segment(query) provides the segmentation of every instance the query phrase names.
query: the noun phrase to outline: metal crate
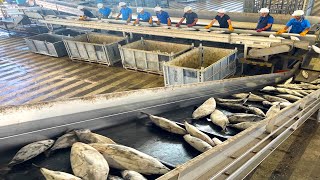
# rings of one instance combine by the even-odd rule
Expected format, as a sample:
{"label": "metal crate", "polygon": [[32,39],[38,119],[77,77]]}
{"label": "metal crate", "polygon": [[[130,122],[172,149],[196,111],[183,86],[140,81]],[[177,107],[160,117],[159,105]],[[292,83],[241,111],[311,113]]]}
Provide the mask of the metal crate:
{"label": "metal crate", "polygon": [[164,63],[164,80],[166,86],[175,85],[204,82],[223,79],[234,74],[236,70],[237,49],[232,50],[228,49],[215,48],[209,47],[204,47],[200,46],[199,48],[196,48],[180,56],[169,62]]}
{"label": "metal crate", "polygon": [[163,67],[163,63],[169,61],[182,54],[190,50],[195,46],[192,45],[188,45],[172,43],[155,41],[150,40],[146,40],[140,39],[142,40],[128,44],[124,46],[119,46],[123,67],[127,69],[139,70],[147,72],[150,72],[158,74],[162,74]]}
{"label": "metal crate", "polygon": [[67,54],[67,52],[65,46],[63,42],[63,38],[64,36],[53,34],[44,33],[46,34],[42,34],[26,38],[25,37],[25,41],[31,52],[42,54],[50,56],[59,57],[66,56]]}
{"label": "metal crate", "polygon": [[64,41],[70,59],[91,62],[95,63],[104,64],[110,66],[120,61],[121,61],[118,45],[124,45],[128,43],[128,38],[121,37],[102,34],[96,33],[87,33],[89,34],[80,35],[76,37],[71,39],[69,38],[65,38]]}

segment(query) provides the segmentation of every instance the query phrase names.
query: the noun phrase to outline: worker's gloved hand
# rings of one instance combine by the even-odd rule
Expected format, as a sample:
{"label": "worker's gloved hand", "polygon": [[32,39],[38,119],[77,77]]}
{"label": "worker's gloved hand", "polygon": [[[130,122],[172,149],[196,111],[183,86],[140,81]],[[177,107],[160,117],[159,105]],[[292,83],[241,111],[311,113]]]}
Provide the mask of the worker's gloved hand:
{"label": "worker's gloved hand", "polygon": [[205,25],[205,29],[209,29],[213,26],[210,24],[206,26]]}
{"label": "worker's gloved hand", "polygon": [[153,23],[153,21],[151,17],[148,23],[151,24]]}
{"label": "worker's gloved hand", "polygon": [[180,27],[181,24],[179,23],[175,25],[177,26],[175,27]]}
{"label": "worker's gloved hand", "polygon": [[118,16],[114,19],[118,20],[120,18]]}
{"label": "worker's gloved hand", "polygon": [[129,17],[127,20],[127,23],[130,23],[131,19]]}
{"label": "worker's gloved hand", "polygon": [[306,30],[302,32],[301,31],[300,36],[306,36],[306,35],[308,32],[308,30]]}
{"label": "worker's gloved hand", "polygon": [[188,24],[187,27],[193,27],[195,25],[192,24]]}
{"label": "worker's gloved hand", "polygon": [[136,21],[132,24],[135,25],[137,24]]}
{"label": "worker's gloved hand", "polygon": [[276,32],[277,35],[285,33],[287,30],[283,29],[280,30]]}
{"label": "worker's gloved hand", "polygon": [[264,28],[260,28],[262,29],[257,29],[256,32],[260,32],[264,31]]}
{"label": "worker's gloved hand", "polygon": [[85,16],[80,16],[79,19],[80,20],[84,21],[85,20],[88,18]]}
{"label": "worker's gloved hand", "polygon": [[167,26],[171,26],[171,22],[172,21],[168,20]]}
{"label": "worker's gloved hand", "polygon": [[229,25],[228,29],[230,30],[228,31],[232,31],[230,32],[234,31],[234,27],[233,29],[232,25]]}

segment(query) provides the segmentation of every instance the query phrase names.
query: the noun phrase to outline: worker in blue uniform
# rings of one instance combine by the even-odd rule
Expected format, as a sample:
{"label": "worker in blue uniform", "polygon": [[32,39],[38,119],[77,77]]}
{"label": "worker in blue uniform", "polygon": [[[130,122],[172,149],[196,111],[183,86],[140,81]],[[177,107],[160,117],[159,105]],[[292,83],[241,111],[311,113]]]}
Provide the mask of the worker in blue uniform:
{"label": "worker in blue uniform", "polygon": [[80,20],[86,20],[88,18],[95,18],[95,17],[89,10],[85,9],[85,7],[81,5],[80,5],[76,8],[81,11],[82,11],[82,13],[84,14],[80,15]]}
{"label": "worker in blue uniform", "polygon": [[281,34],[286,32],[300,34],[300,36],[305,36],[309,31],[311,27],[311,26],[310,22],[306,19],[305,19],[304,15],[304,11],[300,10],[297,10],[291,15],[295,18],[293,18],[286,24],[285,28],[282,29],[277,32],[276,34]]}
{"label": "worker in blue uniform", "polygon": [[218,15],[210,22],[211,23],[204,28],[209,29],[210,29],[217,20],[219,23],[219,27],[222,28],[228,28],[230,32],[235,30],[233,29],[230,17],[226,14],[225,15],[226,11],[225,9],[219,9],[218,11]]}
{"label": "worker in blue uniform", "polygon": [[120,2],[119,4],[119,8],[120,6],[121,8],[120,12],[116,18],[116,19],[120,19],[119,18],[122,14],[122,20],[124,20],[128,22],[129,23],[131,21],[132,17],[132,11],[128,6],[127,8],[127,4],[124,2]]}
{"label": "worker in blue uniform", "polygon": [[257,32],[267,31],[271,31],[272,27],[272,26],[274,23],[274,19],[270,14],[270,12],[268,8],[261,8],[259,12],[260,12],[260,17],[257,24],[256,29]]}
{"label": "worker in blue uniform", "polygon": [[101,18],[108,18],[111,13],[111,9],[108,7],[107,7],[102,3],[98,3],[97,6],[99,10],[98,9],[99,15]]}
{"label": "worker in blue uniform", "polygon": [[157,25],[163,24],[166,24],[167,26],[171,26],[171,20],[169,14],[167,12],[163,11],[161,7],[158,6],[154,8],[155,13],[156,11],[157,20],[158,18]]}
{"label": "worker in blue uniform", "polygon": [[152,17],[150,13],[145,11],[142,7],[138,7],[137,9],[137,13],[138,13],[137,17],[134,23],[134,25],[139,24],[140,21],[145,22],[149,22],[147,23],[152,24]]}
{"label": "worker in blue uniform", "polygon": [[186,18],[186,21],[187,27],[191,27],[195,26],[198,21],[198,15],[191,10],[193,9],[189,6],[188,6],[184,8],[184,13],[185,13],[178,24],[176,24],[176,27],[180,27],[180,26]]}

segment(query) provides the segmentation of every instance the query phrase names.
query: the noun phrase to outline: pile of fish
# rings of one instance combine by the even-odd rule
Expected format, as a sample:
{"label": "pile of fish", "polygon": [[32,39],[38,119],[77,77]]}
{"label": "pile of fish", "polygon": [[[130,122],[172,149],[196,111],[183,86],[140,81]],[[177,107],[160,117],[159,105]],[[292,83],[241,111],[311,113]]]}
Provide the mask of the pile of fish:
{"label": "pile of fish", "polygon": [[[148,175],[158,175],[165,174],[171,170],[164,165],[159,160],[137,150],[123,145],[117,144],[110,138],[92,132],[88,129],[81,129],[79,130],[75,130],[68,132],[60,137],[55,141],[50,139],[34,142],[23,147],[19,150],[8,164],[6,168],[1,169],[2,174],[5,172],[9,172],[12,167],[18,164],[20,164],[33,158],[43,153],[49,156],[55,151],[71,147],[70,158],[71,166],[73,174],[58,171],[50,170],[46,168],[40,168],[40,171],[47,180],[92,180],[119,179],[136,180],[147,179],[141,174]],[[109,175],[110,167],[121,171],[122,178],[114,175]]]}

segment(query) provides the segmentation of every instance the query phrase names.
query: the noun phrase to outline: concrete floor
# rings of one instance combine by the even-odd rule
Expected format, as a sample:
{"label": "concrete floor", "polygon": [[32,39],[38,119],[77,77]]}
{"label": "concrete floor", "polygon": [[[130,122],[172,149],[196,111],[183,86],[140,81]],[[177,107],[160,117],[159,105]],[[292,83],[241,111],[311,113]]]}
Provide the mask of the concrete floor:
{"label": "concrete floor", "polygon": [[[129,90],[133,89],[163,86],[163,77],[161,76],[139,72],[127,71],[120,67],[108,67],[97,65],[70,61],[68,57],[60,58],[56,58],[30,53],[21,37],[9,37],[5,35],[0,35],[0,105],[16,105],[41,101],[62,99],[74,97],[86,96],[111,92]],[[320,168],[320,131],[319,124],[315,121],[309,120],[276,150],[255,170],[246,179],[320,179],[320,176],[317,170]]]}

